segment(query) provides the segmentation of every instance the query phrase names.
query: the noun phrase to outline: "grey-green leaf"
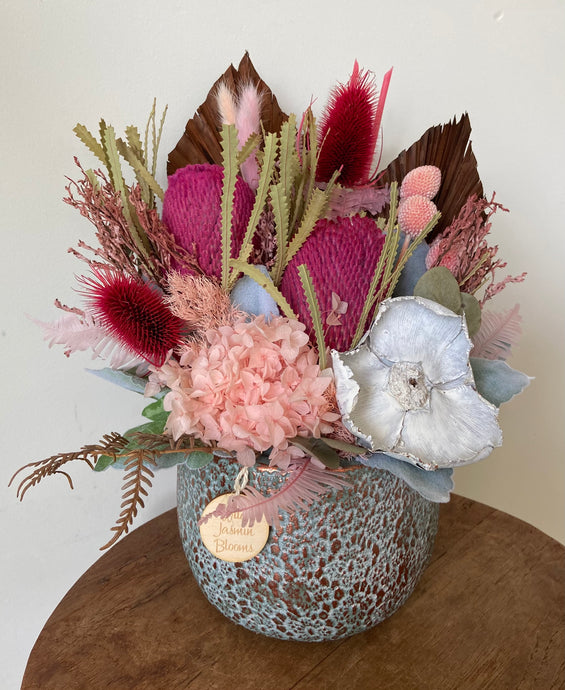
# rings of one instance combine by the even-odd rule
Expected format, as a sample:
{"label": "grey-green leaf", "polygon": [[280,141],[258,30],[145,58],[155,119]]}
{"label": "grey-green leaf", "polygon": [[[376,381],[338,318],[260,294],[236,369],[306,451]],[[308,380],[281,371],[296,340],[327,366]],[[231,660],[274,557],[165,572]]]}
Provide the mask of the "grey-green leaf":
{"label": "grey-green leaf", "polygon": [[327,467],[331,469],[337,469],[340,465],[340,456],[322,440],[310,437],[302,437],[298,436],[290,439],[289,442],[303,450],[310,455],[320,460]]}
{"label": "grey-green leaf", "polygon": [[462,302],[462,310],[466,318],[467,326],[470,337],[473,337],[479,331],[481,323],[481,309],[478,301],[474,296],[467,293],[461,292],[460,294]]}
{"label": "grey-green leaf", "polygon": [[482,397],[498,407],[503,403],[508,401],[527,387],[532,379],[523,373],[513,369],[502,360],[493,360],[478,358],[471,358],[470,363],[472,368],[477,390]]}
{"label": "grey-green leaf", "polygon": [[414,295],[429,299],[438,303],[456,313],[460,313],[462,302],[461,295],[457,281],[453,275],[447,268],[440,266],[428,270],[418,281],[414,289]]}
{"label": "grey-green leaf", "polygon": [[[185,462],[188,467],[192,469],[199,469],[206,466],[212,461],[214,456],[212,452],[194,451],[187,453],[185,450],[182,454],[183,456],[183,460],[178,462]],[[181,453],[174,455],[181,455]]]}

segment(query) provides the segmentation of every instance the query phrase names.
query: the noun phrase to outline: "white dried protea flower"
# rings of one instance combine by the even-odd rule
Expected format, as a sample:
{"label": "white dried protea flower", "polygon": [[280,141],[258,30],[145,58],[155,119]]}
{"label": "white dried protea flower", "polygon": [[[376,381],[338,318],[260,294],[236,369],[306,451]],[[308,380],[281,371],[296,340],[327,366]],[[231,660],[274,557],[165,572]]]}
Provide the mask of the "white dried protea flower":
{"label": "white dried protea flower", "polygon": [[371,329],[356,348],[346,353],[332,352],[338,404],[346,427],[370,450],[384,452],[429,470],[468,464],[482,459],[502,443],[502,434],[497,421],[498,409],[479,395],[475,389],[469,356],[472,345],[468,335],[465,319],[435,302],[419,297],[400,297],[386,300],[381,304]]}

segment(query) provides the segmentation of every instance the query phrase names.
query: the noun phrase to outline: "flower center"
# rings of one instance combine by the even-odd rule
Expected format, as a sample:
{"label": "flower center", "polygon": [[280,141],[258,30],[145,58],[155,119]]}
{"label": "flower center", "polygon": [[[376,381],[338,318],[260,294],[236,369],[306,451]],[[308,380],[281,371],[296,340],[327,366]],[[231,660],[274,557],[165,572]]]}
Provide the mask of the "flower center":
{"label": "flower center", "polygon": [[404,410],[418,409],[426,407],[429,400],[429,392],[424,372],[420,363],[400,362],[392,365],[389,376],[388,385],[388,391],[399,403]]}

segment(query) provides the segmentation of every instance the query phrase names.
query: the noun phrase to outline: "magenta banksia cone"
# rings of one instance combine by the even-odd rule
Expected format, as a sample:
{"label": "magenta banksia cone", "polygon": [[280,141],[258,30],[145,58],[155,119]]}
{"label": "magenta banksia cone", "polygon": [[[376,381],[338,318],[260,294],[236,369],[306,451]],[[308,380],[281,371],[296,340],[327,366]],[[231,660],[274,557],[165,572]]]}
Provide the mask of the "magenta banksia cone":
{"label": "magenta banksia cone", "polygon": [[441,173],[440,169],[432,165],[420,166],[409,171],[403,179],[400,189],[400,197],[403,198],[414,195],[424,196],[429,199],[433,199],[438,193],[441,183]]}
{"label": "magenta banksia cone", "polygon": [[[320,220],[306,242],[291,261],[283,276],[280,289],[301,321],[307,326],[311,339],[315,342],[309,310],[297,269],[302,263],[307,266],[315,288],[325,329],[326,346],[342,351],[349,349],[357,327],[372,277],[384,243],[384,235],[377,227],[374,221],[367,217],[354,216],[350,218],[340,218],[335,221]],[[329,325],[327,319],[333,312],[332,292],[347,306],[345,312],[339,315],[340,325]]]}
{"label": "magenta banksia cone", "polygon": [[[219,278],[221,274],[221,202],[223,171],[220,165],[189,165],[176,171],[169,179],[169,185],[164,197],[163,208],[163,220],[180,246],[196,256],[200,266],[206,275]],[[254,200],[254,194],[246,183],[240,178],[236,182],[234,205],[232,220],[232,239],[231,256],[235,257],[239,251],[251,212]]]}
{"label": "magenta banksia cone", "polygon": [[86,296],[89,308],[96,322],[107,331],[109,335],[147,361],[157,367],[163,364],[169,351],[181,343],[184,322],[170,311],[157,291],[146,284],[111,268],[100,268],[93,270],[93,277],[82,277],[80,281],[86,288],[81,292]]}
{"label": "magenta banksia cone", "polygon": [[328,182],[335,171],[341,169],[339,182],[346,186],[369,183],[373,162],[391,71],[386,73],[379,96],[371,73],[361,71],[356,60],[353,72],[347,84],[339,84],[332,90],[327,108],[322,116],[319,132],[320,152],[316,176],[319,182]]}
{"label": "magenta banksia cone", "polygon": [[419,235],[437,212],[437,208],[434,203],[424,196],[418,195],[414,195],[406,198],[401,201],[398,208],[398,223],[401,230],[413,239]]}

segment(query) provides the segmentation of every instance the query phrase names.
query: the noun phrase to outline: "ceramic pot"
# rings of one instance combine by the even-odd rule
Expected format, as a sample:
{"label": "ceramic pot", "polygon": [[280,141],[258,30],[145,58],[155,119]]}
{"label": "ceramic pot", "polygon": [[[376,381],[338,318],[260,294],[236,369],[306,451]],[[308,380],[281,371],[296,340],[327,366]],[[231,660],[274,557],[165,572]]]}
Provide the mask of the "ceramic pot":
{"label": "ceramic pot", "polygon": [[[361,467],[343,471],[351,487],[326,493],[307,510],[282,515],[280,528],[271,528],[266,546],[255,558],[242,563],[224,562],[213,555],[203,546],[197,522],[204,508],[216,496],[231,492],[239,466],[227,460],[218,460],[198,471],[181,465],[178,469],[178,517],[182,543],[195,579],[210,602],[228,618],[252,631],[280,639],[304,641],[320,641],[344,638],[373,627],[396,611],[411,594],[430,558],[437,529],[439,506],[427,500],[389,472]],[[255,470],[250,473],[250,482],[265,495],[279,487],[284,478],[279,471]]]}

